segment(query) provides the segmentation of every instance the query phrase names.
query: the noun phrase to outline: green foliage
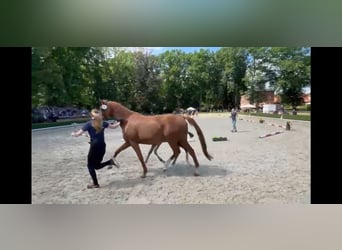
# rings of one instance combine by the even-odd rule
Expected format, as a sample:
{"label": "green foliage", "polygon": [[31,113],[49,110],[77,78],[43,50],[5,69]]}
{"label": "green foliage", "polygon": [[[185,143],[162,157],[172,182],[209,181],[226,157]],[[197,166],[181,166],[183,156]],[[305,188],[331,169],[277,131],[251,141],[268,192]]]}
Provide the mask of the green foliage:
{"label": "green foliage", "polygon": [[77,47],[33,47],[32,52],[32,106],[58,106],[97,107],[100,99],[114,100],[120,102],[132,110],[144,113],[160,113],[171,112],[177,108],[186,108],[190,106],[207,110],[228,108],[239,105],[241,95],[245,94],[249,95],[252,101],[258,101],[258,90],[263,90],[269,88],[276,90],[280,93],[284,104],[288,104],[294,107],[301,104],[301,91],[303,87],[310,85],[310,50],[306,48],[222,48],[215,53],[205,49],[192,53],[186,53],[179,50],[167,51],[157,56],[150,54],[148,50],[138,50],[134,52],[119,48]]}
{"label": "green foliage", "polygon": [[228,107],[235,107],[239,106],[241,93],[247,90],[245,83],[245,76],[247,68],[247,50],[244,48],[221,48],[217,53],[217,57],[218,61],[222,66],[221,81],[221,88],[223,91],[223,106]]}
{"label": "green foliage", "polygon": [[302,102],[302,89],[310,85],[311,81],[310,75],[311,75],[310,55],[310,51],[306,49],[300,48],[271,48],[270,53],[269,61],[273,66],[277,76],[276,77],[274,83],[274,88],[278,90],[281,95],[283,103],[292,105],[293,108],[301,104]]}

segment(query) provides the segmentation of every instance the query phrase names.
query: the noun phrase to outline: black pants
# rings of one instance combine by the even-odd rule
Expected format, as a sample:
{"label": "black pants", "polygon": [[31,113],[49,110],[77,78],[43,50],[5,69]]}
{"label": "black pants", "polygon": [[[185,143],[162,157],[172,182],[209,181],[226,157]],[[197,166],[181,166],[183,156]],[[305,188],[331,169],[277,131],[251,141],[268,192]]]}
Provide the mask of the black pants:
{"label": "black pants", "polygon": [[106,144],[102,142],[103,143],[99,143],[95,140],[91,142],[90,141],[90,146],[88,154],[88,162],[87,166],[90,174],[92,178],[94,185],[98,185],[98,182],[95,169],[96,170],[100,169],[108,165],[111,165],[111,161],[109,160],[105,162],[102,162],[104,155],[106,151]]}

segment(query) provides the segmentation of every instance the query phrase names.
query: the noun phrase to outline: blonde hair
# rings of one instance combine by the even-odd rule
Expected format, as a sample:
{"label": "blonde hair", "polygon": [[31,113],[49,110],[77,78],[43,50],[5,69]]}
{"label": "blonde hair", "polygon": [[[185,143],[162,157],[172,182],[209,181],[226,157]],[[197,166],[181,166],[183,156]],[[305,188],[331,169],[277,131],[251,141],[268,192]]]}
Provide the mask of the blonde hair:
{"label": "blonde hair", "polygon": [[92,109],[90,113],[92,126],[95,128],[96,132],[96,133],[100,132],[103,126],[103,119],[101,111],[100,111],[97,109]]}

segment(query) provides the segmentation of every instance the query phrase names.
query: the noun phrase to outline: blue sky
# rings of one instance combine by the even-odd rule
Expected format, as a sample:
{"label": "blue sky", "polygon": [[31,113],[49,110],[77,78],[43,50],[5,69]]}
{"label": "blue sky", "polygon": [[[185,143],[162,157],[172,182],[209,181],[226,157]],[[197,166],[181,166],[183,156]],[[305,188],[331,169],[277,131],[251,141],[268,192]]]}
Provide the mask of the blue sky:
{"label": "blue sky", "polygon": [[201,49],[208,49],[215,52],[216,51],[220,49],[220,47],[151,47],[153,55],[154,54],[159,54],[169,50],[174,50],[176,49],[184,51],[186,53],[191,53],[197,51],[199,51]]}
{"label": "blue sky", "polygon": [[[151,51],[152,54],[156,55],[166,52],[164,51],[172,50],[176,50],[176,49],[184,51],[186,53],[191,53],[197,51],[198,51],[201,49],[208,49],[215,52],[216,51],[220,49],[222,47],[142,47],[140,48],[145,48]],[[136,48],[129,48],[134,50]]]}

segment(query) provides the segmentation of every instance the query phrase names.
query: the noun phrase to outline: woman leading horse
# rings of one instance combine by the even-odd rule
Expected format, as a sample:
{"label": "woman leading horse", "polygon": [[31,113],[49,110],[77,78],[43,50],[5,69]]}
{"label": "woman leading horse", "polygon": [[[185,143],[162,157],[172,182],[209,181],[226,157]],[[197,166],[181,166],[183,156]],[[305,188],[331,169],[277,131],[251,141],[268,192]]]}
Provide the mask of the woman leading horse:
{"label": "woman leading horse", "polygon": [[114,162],[117,155],[122,151],[131,146],[136,153],[141,163],[143,169],[142,178],[146,177],[147,169],[140,149],[139,144],[158,145],[166,141],[170,146],[173,152],[172,156],[165,162],[165,168],[167,168],[171,161],[175,162],[180,153],[180,147],[190,154],[193,159],[195,166],[195,176],[199,175],[198,171],[199,163],[193,149],[187,141],[188,127],[187,122],[196,129],[201,144],[202,150],[207,159],[211,160],[213,157],[207,152],[207,148],[204,136],[200,128],[194,119],[188,116],[181,116],[173,114],[166,114],[150,116],[146,116],[128,109],[119,103],[118,102],[101,100],[101,108],[103,116],[106,119],[113,118],[119,121],[122,129],[123,137],[126,142],[116,150],[113,157]]}

